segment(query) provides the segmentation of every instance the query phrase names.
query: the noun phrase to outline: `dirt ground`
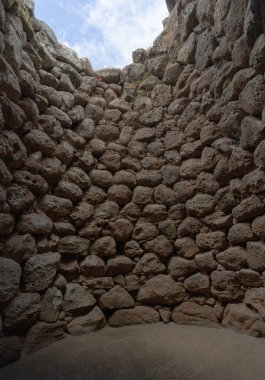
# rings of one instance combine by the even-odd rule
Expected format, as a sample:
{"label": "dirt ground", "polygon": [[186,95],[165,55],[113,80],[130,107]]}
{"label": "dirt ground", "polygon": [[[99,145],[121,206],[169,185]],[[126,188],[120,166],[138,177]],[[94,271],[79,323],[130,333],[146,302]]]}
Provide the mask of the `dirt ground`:
{"label": "dirt ground", "polygon": [[260,339],[236,333],[227,329],[217,329],[176,325],[172,323],[168,325],[160,324],[132,326],[115,329],[108,327],[100,331],[84,336],[74,337],[70,336],[32,355],[24,356],[16,363],[0,370],[0,380],[7,380],[152,380],[265,380],[265,339]]}

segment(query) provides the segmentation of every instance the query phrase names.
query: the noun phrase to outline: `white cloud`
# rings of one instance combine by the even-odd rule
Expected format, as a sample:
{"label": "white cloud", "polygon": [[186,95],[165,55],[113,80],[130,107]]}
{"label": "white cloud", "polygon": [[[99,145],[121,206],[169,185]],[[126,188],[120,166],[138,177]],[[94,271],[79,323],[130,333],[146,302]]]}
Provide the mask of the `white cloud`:
{"label": "white cloud", "polygon": [[131,56],[132,51],[138,48],[149,48],[154,40],[162,30],[162,20],[168,15],[165,0],[96,0],[84,2],[82,7],[75,8],[73,12],[77,12],[80,19],[79,34],[78,43],[72,44],[65,42],[76,50],[79,55],[88,57],[96,68],[110,66],[115,66],[122,67],[128,64],[132,61]]}

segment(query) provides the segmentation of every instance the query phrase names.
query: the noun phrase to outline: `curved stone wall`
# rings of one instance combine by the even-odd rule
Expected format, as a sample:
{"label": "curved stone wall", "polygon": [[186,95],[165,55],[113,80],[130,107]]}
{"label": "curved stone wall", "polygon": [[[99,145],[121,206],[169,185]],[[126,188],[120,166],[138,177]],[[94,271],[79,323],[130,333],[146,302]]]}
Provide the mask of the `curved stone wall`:
{"label": "curved stone wall", "polygon": [[164,22],[164,31],[148,51],[140,49],[133,53],[134,63],[122,69],[107,69],[94,72],[88,60],[80,60],[73,51],[59,44],[48,26],[34,18],[32,1],[5,0],[0,3],[0,311],[0,364],[4,365],[18,358],[22,349],[28,354],[68,334],[80,334],[101,328],[107,323],[115,327],[131,324],[163,321],[196,325],[225,326],[258,336],[265,335],[264,282],[265,260],[265,112],[265,57],[264,6],[262,1],[232,0],[187,0],[167,1],[171,14]]}

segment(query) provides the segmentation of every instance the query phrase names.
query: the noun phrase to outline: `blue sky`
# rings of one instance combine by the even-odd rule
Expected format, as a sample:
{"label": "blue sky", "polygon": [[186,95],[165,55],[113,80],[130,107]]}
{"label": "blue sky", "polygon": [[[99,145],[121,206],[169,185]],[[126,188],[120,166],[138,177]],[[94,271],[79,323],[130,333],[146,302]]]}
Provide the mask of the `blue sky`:
{"label": "blue sky", "polygon": [[132,51],[138,48],[148,48],[162,30],[162,21],[168,14],[165,0],[35,0],[35,11],[36,17],[46,22],[53,30],[60,41],[75,49],[80,57],[88,57],[95,69],[106,67],[122,67],[132,62],[131,55]]}

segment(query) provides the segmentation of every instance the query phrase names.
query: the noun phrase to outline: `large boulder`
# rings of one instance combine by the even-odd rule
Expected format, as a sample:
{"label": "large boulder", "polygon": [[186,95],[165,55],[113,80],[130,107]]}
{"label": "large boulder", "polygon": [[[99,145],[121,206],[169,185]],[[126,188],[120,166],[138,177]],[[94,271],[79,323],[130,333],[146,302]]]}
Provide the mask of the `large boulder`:
{"label": "large boulder", "polygon": [[168,275],[159,274],[146,282],[139,291],[137,296],[137,300],[143,303],[151,305],[174,305],[184,300],[186,295],[184,287],[182,284],[175,281]]}
{"label": "large boulder", "polygon": [[57,271],[58,264],[60,260],[61,256],[57,253],[53,252],[34,255],[28,259],[25,265],[24,270],[23,277],[24,287],[26,291],[31,292],[38,292],[42,291],[46,289],[50,286],[56,275]]}
{"label": "large boulder", "polygon": [[101,308],[104,309],[109,309],[109,310],[126,308],[133,307],[134,305],[134,301],[132,297],[122,286],[118,285],[114,287],[108,292],[102,295],[99,302]]}
{"label": "large boulder", "polygon": [[41,306],[40,299],[40,295],[35,293],[20,293],[10,301],[7,305],[3,310],[3,325],[6,331],[15,333],[27,328],[35,322],[39,313]]}
{"label": "large boulder", "polygon": [[39,322],[35,325],[31,327],[25,339],[23,346],[23,351],[28,354],[35,352],[43,348],[56,341],[61,339],[65,337],[66,322],[62,321],[58,321],[57,323],[52,323]]}
{"label": "large boulder", "polygon": [[231,328],[239,332],[241,332],[256,336],[265,336],[265,323],[263,318],[257,313],[242,303],[243,304],[228,304],[225,310],[223,319],[222,326]]}
{"label": "large boulder", "polygon": [[106,325],[106,320],[104,315],[100,308],[97,305],[94,309],[87,314],[83,316],[73,319],[67,326],[67,331],[72,335],[81,335],[89,333],[98,330],[102,328]]}
{"label": "large boulder", "polygon": [[214,312],[213,308],[207,305],[200,305],[196,303],[190,302],[185,302],[178,306],[173,309],[172,316],[173,321],[178,324],[191,325],[207,326],[211,326],[218,327],[218,322]]}
{"label": "large boulder", "polygon": [[96,302],[95,298],[93,296],[89,291],[77,284],[71,283],[66,284],[66,289],[64,299],[62,307],[63,311],[68,314],[73,316],[78,315],[84,314],[92,309]]}
{"label": "large boulder", "polygon": [[154,323],[159,322],[159,316],[158,312],[154,309],[150,307],[144,306],[136,306],[135,308],[118,310],[111,316],[108,322],[110,326],[114,327],[118,327],[132,325],[150,323]]}

